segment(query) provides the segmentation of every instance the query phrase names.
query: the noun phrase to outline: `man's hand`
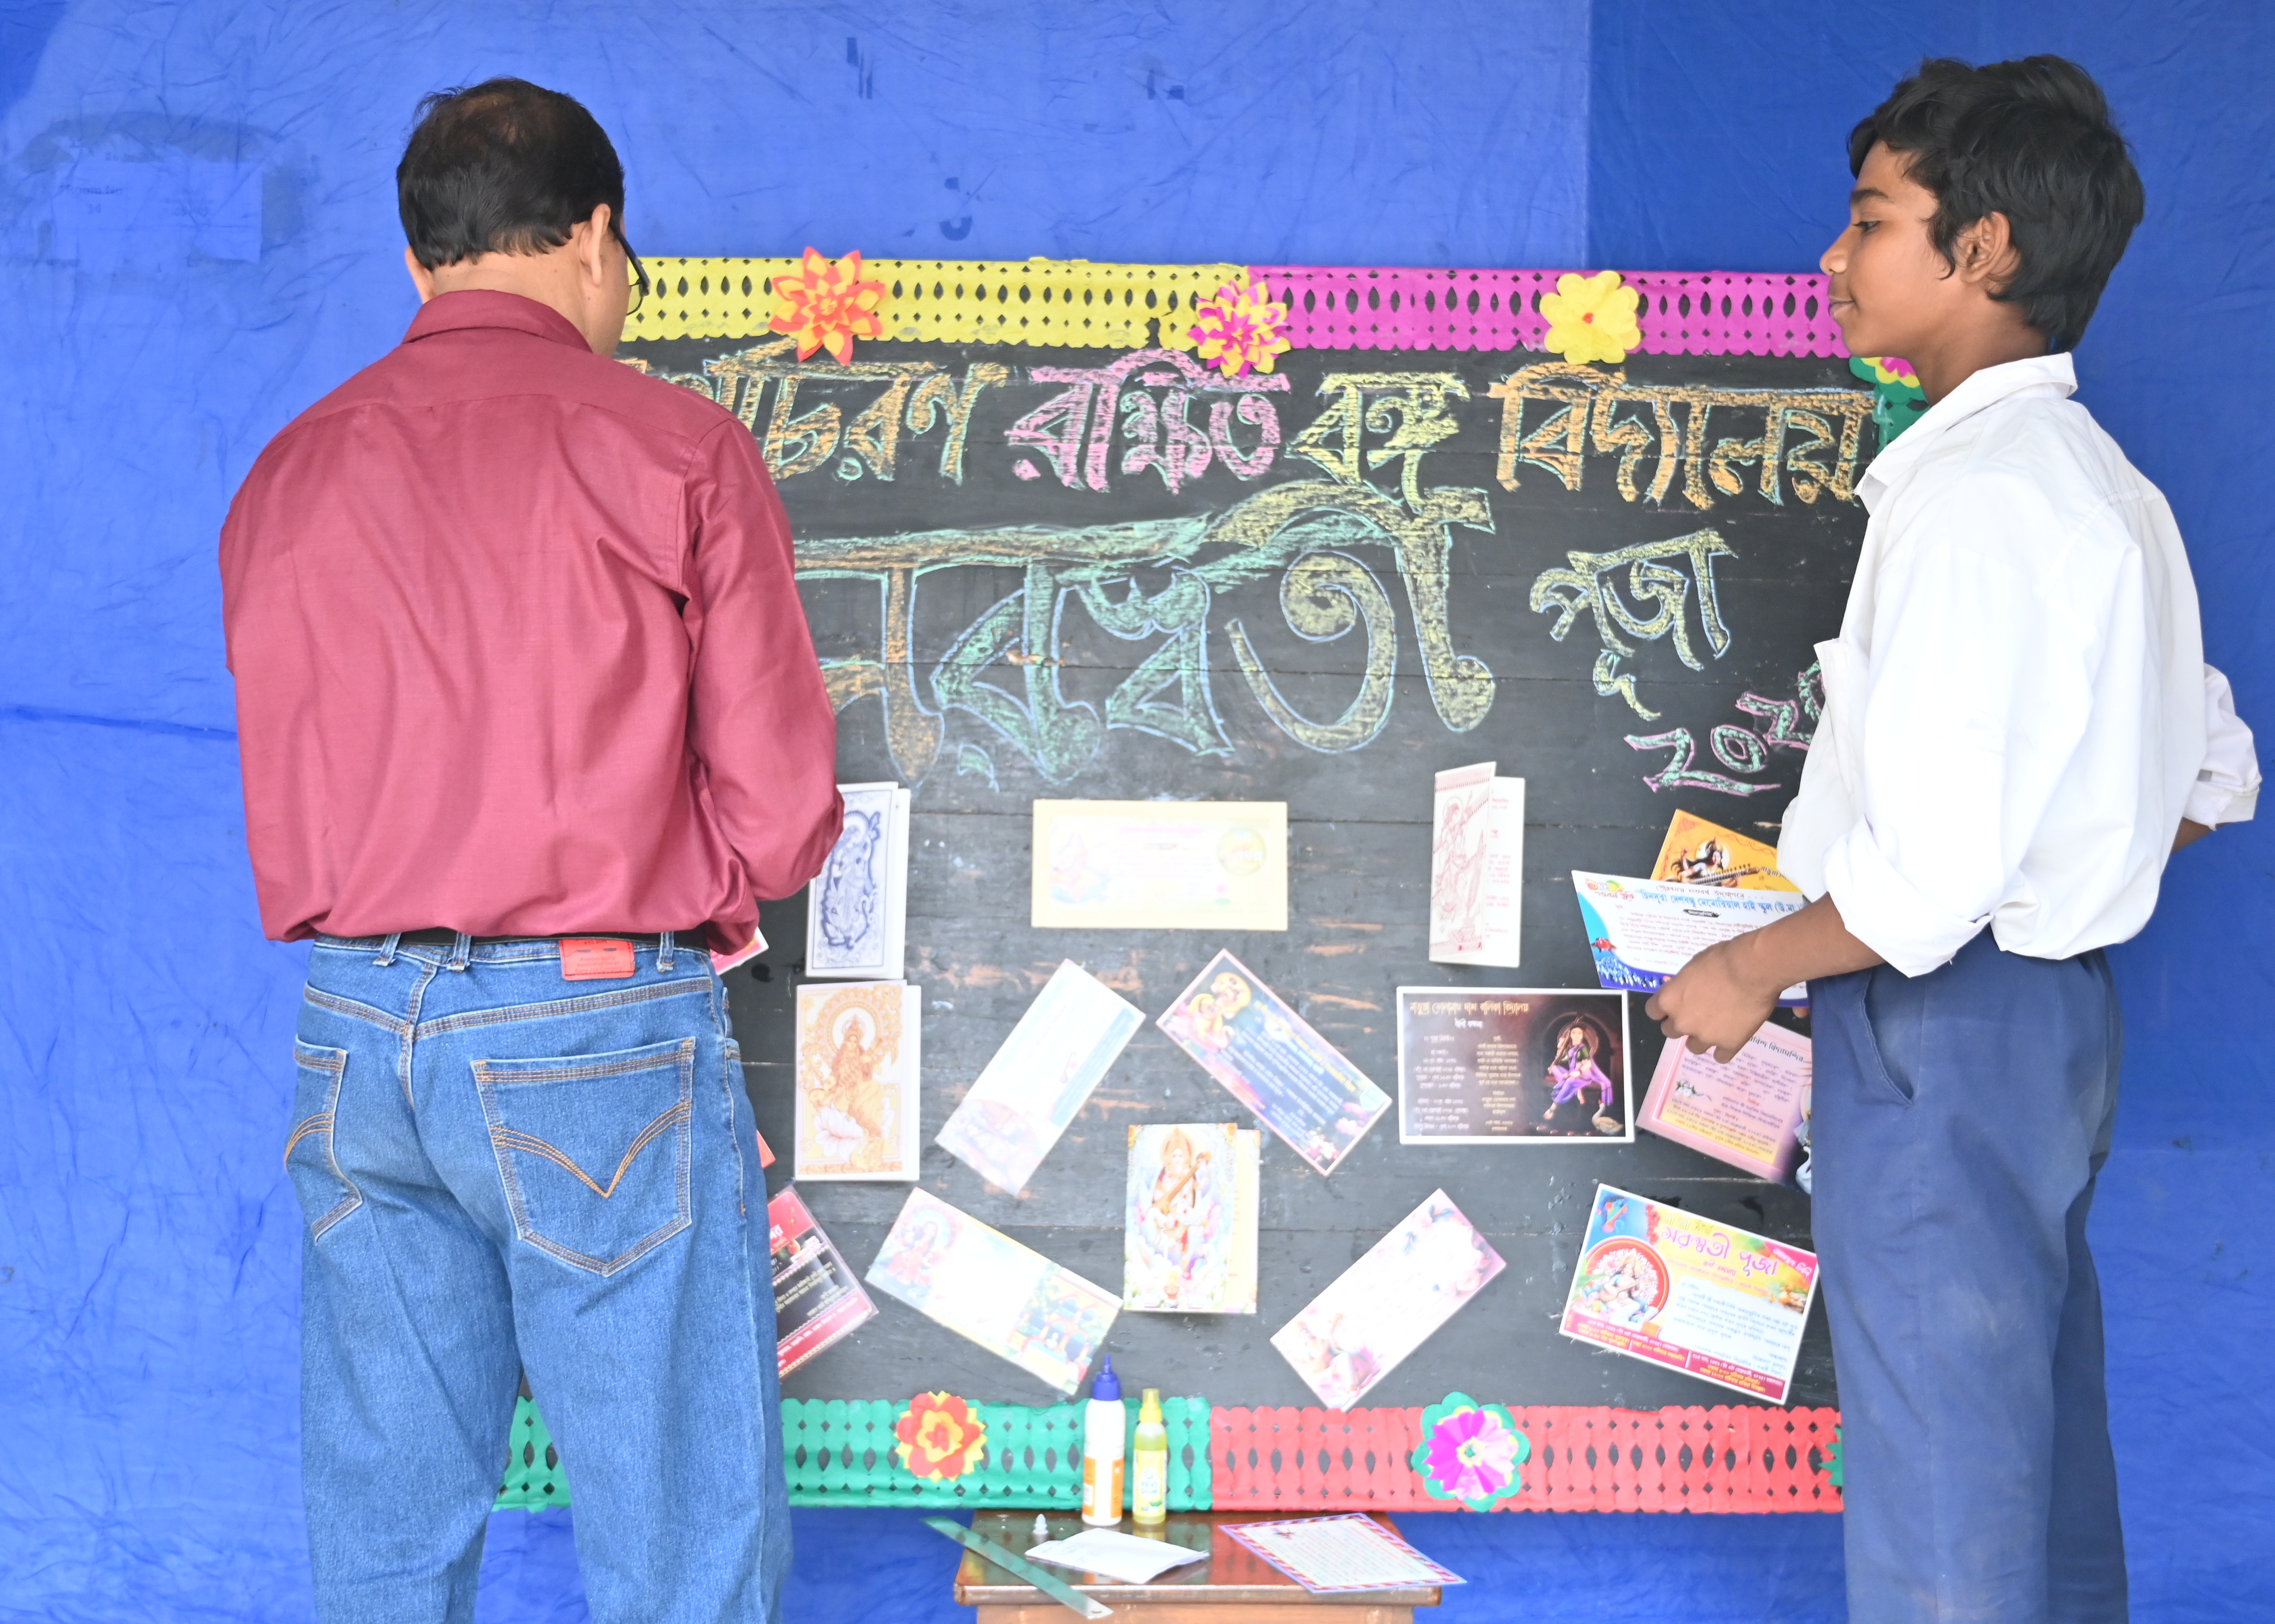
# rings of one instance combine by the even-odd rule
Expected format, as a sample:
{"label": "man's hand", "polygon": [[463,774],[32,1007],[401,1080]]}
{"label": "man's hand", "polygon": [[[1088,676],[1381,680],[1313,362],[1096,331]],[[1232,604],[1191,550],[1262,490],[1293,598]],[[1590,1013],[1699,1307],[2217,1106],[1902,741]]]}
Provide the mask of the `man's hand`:
{"label": "man's hand", "polygon": [[2183,818],[2180,822],[2171,850],[2172,854],[2175,854],[2213,831],[2211,827]]}
{"label": "man's hand", "polygon": [[1727,1064],[1772,1013],[1784,987],[1816,978],[1848,972],[1885,963],[1875,951],[1848,932],[1835,902],[1828,895],[1769,925],[1701,951],[1646,1003],[1646,1013],[1669,1039],[1685,1039],[1692,1053],[1713,1052],[1718,1061]]}

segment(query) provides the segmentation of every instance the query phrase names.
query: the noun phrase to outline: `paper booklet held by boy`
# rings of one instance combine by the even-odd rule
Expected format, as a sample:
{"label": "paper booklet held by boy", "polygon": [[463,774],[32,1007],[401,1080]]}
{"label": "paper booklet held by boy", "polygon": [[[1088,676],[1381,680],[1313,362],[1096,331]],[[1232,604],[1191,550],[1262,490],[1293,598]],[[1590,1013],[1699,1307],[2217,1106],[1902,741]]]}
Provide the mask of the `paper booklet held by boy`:
{"label": "paper booklet held by boy", "polygon": [[1502,1270],[1505,1263],[1441,1190],[1429,1197],[1270,1339],[1326,1408],[1348,1410]]}
{"label": "paper booklet held by boy", "polygon": [[981,1347],[1016,1363],[1064,1394],[1075,1392],[1119,1310],[1115,1295],[920,1189],[912,1190],[865,1277],[867,1282]]}
{"label": "paper booklet held by boy", "polygon": [[904,941],[911,792],[895,782],[839,785],[845,807],[844,826],[821,871],[809,887],[805,975],[816,978],[896,979],[904,977]]}
{"label": "paper booklet held by boy", "polygon": [[[1727,940],[1801,910],[1806,902],[1798,893],[1732,888],[1716,885],[1674,884],[1572,870],[1571,878],[1601,986],[1629,991],[1654,992],[1704,948]],[[1781,993],[1780,1001],[1795,1005],[1807,1003],[1806,985],[1796,984]]]}
{"label": "paper booklet held by boy", "polygon": [[1159,1018],[1155,1024],[1317,1170],[1328,1175],[1391,1104],[1389,1097],[1229,953],[1220,951]]}
{"label": "paper booklet held by boy", "polygon": [[941,1128],[935,1141],[1000,1190],[1015,1194],[1022,1189],[1143,1022],[1142,1012],[1069,960],[1059,966]]}
{"label": "paper booklet held by boy", "polygon": [[1433,808],[1428,957],[1436,962],[1513,968],[1520,963],[1525,782],[1522,779],[1495,776],[1496,762],[1437,772]]}
{"label": "paper booklet held by boy", "polygon": [[918,1175],[921,989],[898,981],[810,983],[798,986],[796,998],[796,1084],[794,1177],[800,1180],[913,1180]]}
{"label": "paper booklet held by boy", "polygon": [[879,1312],[843,1256],[815,1223],[794,1187],[785,1189],[767,1203],[780,1375],[786,1376],[848,1335]]}
{"label": "paper booklet held by boy", "polygon": [[1682,1041],[1669,1041],[1664,1048],[1638,1120],[1641,1127],[1768,1181],[1791,1182],[1802,1153],[1801,1133],[1812,1082],[1813,1055],[1810,1038],[1772,1023],[1763,1025],[1726,1067],[1711,1054],[1692,1054]]}
{"label": "paper booklet held by boy", "polygon": [[1122,1305],[1125,1309],[1164,1312],[1253,1314],[1256,1311],[1261,1134],[1230,1123],[1130,1125]]}
{"label": "paper booklet held by boy", "polygon": [[1775,845],[1757,841],[1686,812],[1677,811],[1674,815],[1650,875],[1656,881],[1735,888],[1797,892],[1799,888],[1777,870]]}

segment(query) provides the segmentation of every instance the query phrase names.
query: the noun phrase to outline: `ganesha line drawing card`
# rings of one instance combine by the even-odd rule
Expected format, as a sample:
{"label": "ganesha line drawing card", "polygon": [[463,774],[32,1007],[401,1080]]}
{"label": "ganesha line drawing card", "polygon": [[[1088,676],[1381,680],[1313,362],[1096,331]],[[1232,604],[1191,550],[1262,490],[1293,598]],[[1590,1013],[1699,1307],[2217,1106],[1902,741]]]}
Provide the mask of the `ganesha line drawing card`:
{"label": "ganesha line drawing card", "polygon": [[809,886],[805,975],[817,978],[897,979],[903,976],[911,791],[892,782],[838,786],[845,808],[843,827],[821,871]]}

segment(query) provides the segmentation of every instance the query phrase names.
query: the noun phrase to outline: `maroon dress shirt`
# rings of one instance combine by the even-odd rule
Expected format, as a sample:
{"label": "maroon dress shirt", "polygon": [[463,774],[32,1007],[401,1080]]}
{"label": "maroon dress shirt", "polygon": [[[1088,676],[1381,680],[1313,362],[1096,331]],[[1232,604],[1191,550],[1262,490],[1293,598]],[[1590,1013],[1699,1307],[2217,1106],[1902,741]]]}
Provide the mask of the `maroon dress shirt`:
{"label": "maroon dress shirt", "polygon": [[751,434],[714,403],[594,354],[571,322],[546,306],[502,291],[459,291],[427,302],[399,347],[303,413],[265,449],[236,497],[223,533],[220,556],[230,668],[236,679],[248,840],[264,930],[277,940],[449,927],[480,935],[649,932],[706,924],[714,949],[748,945],[761,898],[788,895],[818,872],[840,829],[833,717],[797,592],[788,524]]}

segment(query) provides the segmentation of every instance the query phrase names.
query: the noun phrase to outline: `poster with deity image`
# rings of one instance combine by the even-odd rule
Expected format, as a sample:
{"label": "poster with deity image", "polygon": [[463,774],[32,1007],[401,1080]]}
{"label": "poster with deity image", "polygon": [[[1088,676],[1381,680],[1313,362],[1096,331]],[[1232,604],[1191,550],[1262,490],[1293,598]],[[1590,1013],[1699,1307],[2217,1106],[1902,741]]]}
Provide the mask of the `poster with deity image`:
{"label": "poster with deity image", "polygon": [[1130,1126],[1122,1306],[1135,1311],[1198,1313],[1254,1313],[1255,1310],[1261,1132],[1228,1123]]}
{"label": "poster with deity image", "polygon": [[794,1177],[800,1181],[906,1181],[917,1178],[918,1157],[921,995],[918,987],[896,982],[809,983],[797,988]]}
{"label": "poster with deity image", "polygon": [[838,786],[844,805],[844,825],[821,871],[809,886],[805,975],[817,978],[900,978],[903,974],[911,791],[890,782]]}
{"label": "poster with deity image", "polygon": [[1403,1144],[1524,1144],[1578,1141],[1625,1144],[1633,1140],[1626,995],[1606,991],[1480,987],[1401,987],[1396,990],[1400,1139]]}

